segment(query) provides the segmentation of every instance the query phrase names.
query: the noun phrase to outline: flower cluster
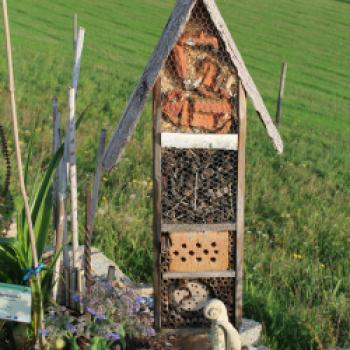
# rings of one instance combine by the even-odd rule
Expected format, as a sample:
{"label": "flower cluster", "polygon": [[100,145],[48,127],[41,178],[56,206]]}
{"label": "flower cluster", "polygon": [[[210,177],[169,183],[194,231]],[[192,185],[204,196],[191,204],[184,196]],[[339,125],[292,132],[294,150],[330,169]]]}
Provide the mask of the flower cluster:
{"label": "flower cluster", "polygon": [[97,337],[104,338],[112,343],[121,341],[122,343],[126,336],[131,337],[145,336],[150,337],[155,336],[155,332],[152,326],[153,322],[153,318],[147,304],[150,302],[142,298],[131,288],[125,288],[121,289],[115,288],[109,283],[102,281],[96,281],[92,289],[91,296],[81,299],[79,295],[73,296],[74,302],[81,302],[84,306],[86,311],[84,315],[76,316],[66,308],[62,306],[55,306],[51,307],[45,321],[46,328],[43,332],[44,336],[49,337],[50,342],[54,342],[58,339],[67,338],[74,336],[78,338],[82,337],[90,339]]}

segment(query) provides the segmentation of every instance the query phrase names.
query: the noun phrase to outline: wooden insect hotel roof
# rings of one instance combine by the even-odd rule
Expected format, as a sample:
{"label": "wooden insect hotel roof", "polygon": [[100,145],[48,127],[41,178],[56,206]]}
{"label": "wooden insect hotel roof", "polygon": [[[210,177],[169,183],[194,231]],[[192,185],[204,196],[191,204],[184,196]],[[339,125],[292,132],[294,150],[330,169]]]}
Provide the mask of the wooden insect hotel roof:
{"label": "wooden insect hotel roof", "polygon": [[104,159],[104,168],[111,169],[120,159],[121,155],[126,143],[131,136],[136,126],[146,102],[147,98],[155,83],[168,57],[171,53],[182,34],[196,4],[201,2],[205,7],[214,25],[235,68],[244,88],[266,129],[268,135],[271,139],[274,147],[278,153],[283,153],[283,142],[279,133],[273,122],[269,113],[257,88],[245,65],[244,61],[214,0],[178,0],[174,10],[164,30],[160,40],[143,74],[134,91],[118,125],[107,148]]}

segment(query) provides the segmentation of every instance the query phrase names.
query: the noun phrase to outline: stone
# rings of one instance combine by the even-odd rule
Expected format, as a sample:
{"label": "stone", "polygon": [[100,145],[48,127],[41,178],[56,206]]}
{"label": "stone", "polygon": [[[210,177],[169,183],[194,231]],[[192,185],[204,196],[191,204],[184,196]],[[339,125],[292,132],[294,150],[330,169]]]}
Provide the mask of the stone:
{"label": "stone", "polygon": [[247,319],[243,319],[242,321],[242,325],[240,329],[240,334],[243,346],[255,346],[259,343],[261,339],[262,325],[259,323],[255,321]]}

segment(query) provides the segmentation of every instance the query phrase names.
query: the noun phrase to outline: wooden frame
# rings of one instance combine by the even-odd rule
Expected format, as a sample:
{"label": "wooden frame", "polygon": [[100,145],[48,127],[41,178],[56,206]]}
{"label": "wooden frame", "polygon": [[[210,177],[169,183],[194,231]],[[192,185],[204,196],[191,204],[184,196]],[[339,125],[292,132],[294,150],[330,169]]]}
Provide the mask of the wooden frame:
{"label": "wooden frame", "polygon": [[247,106],[246,93],[241,82],[239,85],[239,133],[238,156],[238,166],[237,203],[236,226],[236,265],[235,294],[235,326],[239,329],[242,320],[243,300],[243,264],[244,252],[243,248],[244,244],[244,220],[245,198],[245,159],[246,137],[247,115]]}
{"label": "wooden frame", "polygon": [[154,236],[154,294],[155,316],[155,330],[161,330],[161,303],[160,280],[161,276],[160,267],[161,233],[161,150],[160,129],[161,113],[162,115],[161,106],[161,79],[158,77],[153,89],[153,175],[154,197],[154,207],[153,211],[154,220],[153,224]]}

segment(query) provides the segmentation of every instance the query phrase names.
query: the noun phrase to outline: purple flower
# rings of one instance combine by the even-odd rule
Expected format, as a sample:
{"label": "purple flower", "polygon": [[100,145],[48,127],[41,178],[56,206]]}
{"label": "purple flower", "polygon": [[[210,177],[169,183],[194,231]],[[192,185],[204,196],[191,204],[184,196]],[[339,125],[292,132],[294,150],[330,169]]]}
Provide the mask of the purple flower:
{"label": "purple flower", "polygon": [[98,313],[97,315],[96,313],[96,319],[100,321],[107,320],[107,316],[106,315],[102,313]]}
{"label": "purple flower", "polygon": [[144,304],[145,302],[144,298],[140,297],[139,295],[137,298],[136,296],[135,303],[138,304]]}
{"label": "purple flower", "polygon": [[39,329],[39,334],[44,337],[48,337],[49,335],[49,331],[46,329],[41,329],[40,331]]}
{"label": "purple flower", "polygon": [[144,333],[144,336],[147,337],[154,337],[156,334],[155,330],[152,328],[146,328],[143,333]]}
{"label": "purple flower", "polygon": [[96,316],[97,312],[96,314],[96,310],[90,307],[86,307],[88,308],[86,309],[88,313],[89,313],[93,316]]}
{"label": "purple flower", "polygon": [[121,339],[120,335],[118,333],[114,332],[109,332],[111,333],[107,333],[103,336],[107,339],[112,341],[116,341]]}
{"label": "purple flower", "polygon": [[65,326],[65,329],[72,333],[76,333],[77,332],[77,328],[73,325],[71,323],[67,323]]}
{"label": "purple flower", "polygon": [[80,300],[80,295],[78,294],[74,294],[72,298],[73,302],[77,303],[80,302],[81,298]]}

